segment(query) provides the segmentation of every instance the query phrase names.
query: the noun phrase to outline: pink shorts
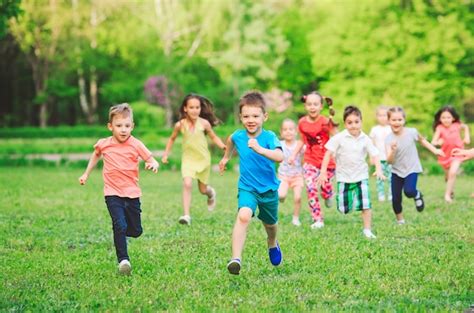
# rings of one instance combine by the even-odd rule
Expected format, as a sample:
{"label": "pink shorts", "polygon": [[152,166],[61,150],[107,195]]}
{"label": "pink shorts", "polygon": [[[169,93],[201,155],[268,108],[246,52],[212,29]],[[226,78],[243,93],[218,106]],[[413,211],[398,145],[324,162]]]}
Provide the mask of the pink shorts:
{"label": "pink shorts", "polygon": [[289,188],[302,187],[304,187],[304,180],[303,175],[291,176],[287,176],[278,174],[278,178],[283,182],[285,182],[288,184]]}

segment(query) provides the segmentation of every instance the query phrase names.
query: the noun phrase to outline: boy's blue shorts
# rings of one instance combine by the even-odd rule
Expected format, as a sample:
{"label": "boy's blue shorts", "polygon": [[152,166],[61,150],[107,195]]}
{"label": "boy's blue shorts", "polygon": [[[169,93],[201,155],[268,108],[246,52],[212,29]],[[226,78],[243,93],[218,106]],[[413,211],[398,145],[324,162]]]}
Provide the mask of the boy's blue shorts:
{"label": "boy's blue shorts", "polygon": [[266,224],[271,225],[276,224],[278,220],[278,208],[279,202],[278,195],[278,191],[274,191],[270,190],[263,193],[238,189],[238,208],[247,207],[251,209],[254,217],[258,205],[259,211],[258,218]]}

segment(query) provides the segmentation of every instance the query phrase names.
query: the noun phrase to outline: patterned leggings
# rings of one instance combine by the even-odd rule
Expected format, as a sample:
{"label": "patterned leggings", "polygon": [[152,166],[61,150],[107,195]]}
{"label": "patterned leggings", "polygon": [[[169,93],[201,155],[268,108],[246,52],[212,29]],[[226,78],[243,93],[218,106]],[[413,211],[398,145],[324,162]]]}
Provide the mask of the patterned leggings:
{"label": "patterned leggings", "polygon": [[384,175],[387,179],[384,181],[377,178],[376,182],[376,186],[379,200],[380,199],[385,199],[385,192],[384,187],[386,181],[388,187],[387,190],[388,200],[390,200],[392,196],[391,191],[391,175],[392,177],[391,169],[392,169],[391,165],[386,162],[388,161],[381,161],[382,169]]}
{"label": "patterned leggings", "polygon": [[[320,169],[313,165],[306,163],[305,162],[303,166],[304,172],[304,176],[305,182],[307,189],[307,195],[309,207],[312,217],[314,221],[323,220],[323,216],[321,208],[319,201],[318,193],[318,189],[316,187],[316,182],[320,174]],[[328,177],[328,181],[321,185],[321,195],[323,199],[329,199],[333,194],[333,190],[331,180],[335,173],[335,169],[328,169],[327,172]]]}

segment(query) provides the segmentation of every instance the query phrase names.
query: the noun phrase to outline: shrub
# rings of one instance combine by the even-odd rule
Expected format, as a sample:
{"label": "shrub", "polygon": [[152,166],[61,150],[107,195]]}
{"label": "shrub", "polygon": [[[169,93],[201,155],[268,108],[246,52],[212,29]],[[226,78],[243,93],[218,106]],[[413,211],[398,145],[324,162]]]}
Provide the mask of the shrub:
{"label": "shrub", "polygon": [[141,101],[130,103],[133,110],[134,122],[137,127],[144,128],[161,128],[166,125],[165,118],[165,113],[163,109],[157,106],[150,105],[146,102]]}

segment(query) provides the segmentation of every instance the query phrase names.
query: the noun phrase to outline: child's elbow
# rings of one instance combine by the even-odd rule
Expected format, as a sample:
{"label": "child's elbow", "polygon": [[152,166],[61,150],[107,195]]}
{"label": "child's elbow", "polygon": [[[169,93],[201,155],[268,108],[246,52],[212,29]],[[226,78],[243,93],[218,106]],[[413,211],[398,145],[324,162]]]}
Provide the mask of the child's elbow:
{"label": "child's elbow", "polygon": [[284,156],[282,151],[278,150],[278,153],[277,153],[275,161],[279,163],[283,161],[284,160]]}

